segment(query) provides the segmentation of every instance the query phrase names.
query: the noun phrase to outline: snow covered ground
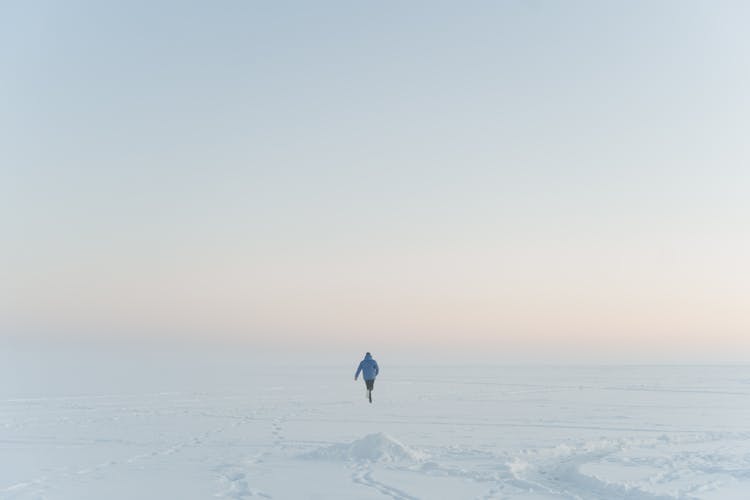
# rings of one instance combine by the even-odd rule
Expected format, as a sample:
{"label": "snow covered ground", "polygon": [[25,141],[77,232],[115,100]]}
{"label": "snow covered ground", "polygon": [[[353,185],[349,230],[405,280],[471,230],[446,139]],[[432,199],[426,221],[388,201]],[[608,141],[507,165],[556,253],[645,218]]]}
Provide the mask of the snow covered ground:
{"label": "snow covered ground", "polygon": [[352,381],[357,359],[339,366],[312,367],[297,363],[288,367],[262,368],[254,363],[165,363],[155,356],[137,366],[124,362],[56,362],[4,359],[0,403],[0,499],[251,499],[381,499],[561,498],[642,499],[673,498],[750,499],[750,367],[639,366],[635,367],[392,366],[380,358],[382,372],[375,386],[373,405],[366,402],[363,382]]}

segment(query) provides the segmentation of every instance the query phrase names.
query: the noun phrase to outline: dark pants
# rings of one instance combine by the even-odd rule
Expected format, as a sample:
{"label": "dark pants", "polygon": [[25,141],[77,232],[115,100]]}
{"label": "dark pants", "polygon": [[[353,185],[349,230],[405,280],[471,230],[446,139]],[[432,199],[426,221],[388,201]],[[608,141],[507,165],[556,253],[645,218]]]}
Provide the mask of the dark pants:
{"label": "dark pants", "polygon": [[371,380],[365,380],[366,388],[369,390],[373,390],[373,388],[375,380],[373,379]]}

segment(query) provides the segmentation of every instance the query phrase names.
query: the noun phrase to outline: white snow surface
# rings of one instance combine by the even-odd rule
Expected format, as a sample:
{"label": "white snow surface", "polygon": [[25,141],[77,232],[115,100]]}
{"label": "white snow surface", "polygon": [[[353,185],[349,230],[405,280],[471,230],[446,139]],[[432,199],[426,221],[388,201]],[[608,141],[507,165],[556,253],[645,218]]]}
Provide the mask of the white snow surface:
{"label": "white snow surface", "polygon": [[305,458],[316,459],[339,460],[369,461],[376,462],[422,461],[427,457],[424,453],[411,449],[392,437],[382,433],[375,433],[346,444],[336,444],[324,447],[302,455]]}
{"label": "white snow surface", "polygon": [[364,383],[352,379],[358,359],[325,368],[293,364],[267,369],[249,361],[178,362],[154,358],[136,363],[126,356],[103,360],[49,358],[6,356],[0,369],[0,499],[250,499],[473,499],[750,499],[750,367],[737,366],[391,366],[383,358],[372,405],[365,398]]}

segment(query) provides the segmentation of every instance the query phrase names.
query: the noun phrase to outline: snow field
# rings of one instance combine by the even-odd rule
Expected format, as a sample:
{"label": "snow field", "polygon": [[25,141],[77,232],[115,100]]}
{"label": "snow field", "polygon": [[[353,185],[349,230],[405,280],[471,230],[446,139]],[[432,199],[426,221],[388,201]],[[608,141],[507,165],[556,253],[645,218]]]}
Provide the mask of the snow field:
{"label": "snow field", "polygon": [[0,409],[0,499],[264,498],[285,499],[319,498],[398,499],[472,498],[669,499],[683,498],[742,499],[750,498],[750,369],[741,367],[393,367],[383,364],[370,405],[364,398],[364,383],[352,381],[353,366],[261,368],[252,364],[196,371],[194,366],[171,366],[164,377],[162,365],[129,381],[101,371],[84,383],[81,373],[46,378],[42,374],[4,383]]}

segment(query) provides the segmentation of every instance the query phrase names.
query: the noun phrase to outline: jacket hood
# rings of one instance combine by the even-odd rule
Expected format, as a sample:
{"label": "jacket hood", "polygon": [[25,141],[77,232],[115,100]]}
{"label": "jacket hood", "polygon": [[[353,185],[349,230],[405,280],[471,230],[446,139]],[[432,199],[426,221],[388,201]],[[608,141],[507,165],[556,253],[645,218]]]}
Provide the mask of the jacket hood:
{"label": "jacket hood", "polygon": [[372,359],[372,357],[370,353],[366,353],[365,357],[363,358],[366,359]]}

